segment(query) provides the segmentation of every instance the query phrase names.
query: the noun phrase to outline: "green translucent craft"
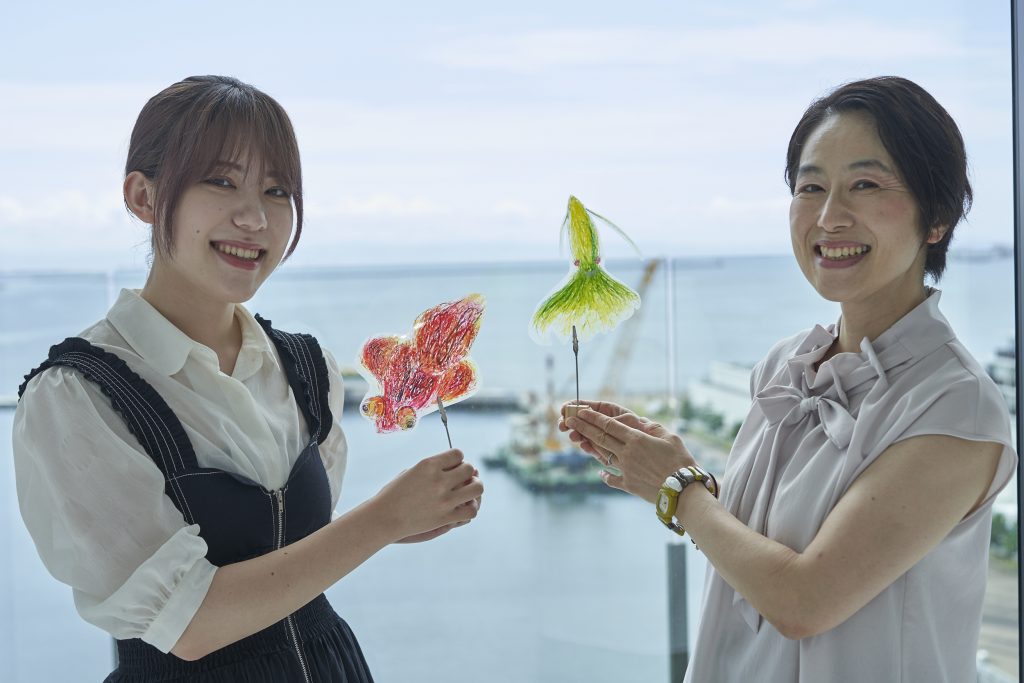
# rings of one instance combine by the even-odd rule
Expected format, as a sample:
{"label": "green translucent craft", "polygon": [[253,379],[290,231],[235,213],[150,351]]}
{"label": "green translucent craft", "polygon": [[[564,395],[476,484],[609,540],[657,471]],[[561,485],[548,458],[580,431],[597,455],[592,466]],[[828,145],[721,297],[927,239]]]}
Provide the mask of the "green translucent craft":
{"label": "green translucent craft", "polygon": [[548,343],[551,332],[564,341],[571,339],[573,325],[577,328],[580,339],[584,341],[600,333],[609,331],[628,318],[639,308],[641,301],[637,293],[611,276],[601,265],[599,240],[593,219],[599,220],[619,233],[636,249],[634,244],[622,230],[603,217],[589,210],[574,196],[570,196],[566,216],[562,226],[562,237],[568,234],[573,263],[569,273],[537,308],[531,321],[531,335],[538,343]]}

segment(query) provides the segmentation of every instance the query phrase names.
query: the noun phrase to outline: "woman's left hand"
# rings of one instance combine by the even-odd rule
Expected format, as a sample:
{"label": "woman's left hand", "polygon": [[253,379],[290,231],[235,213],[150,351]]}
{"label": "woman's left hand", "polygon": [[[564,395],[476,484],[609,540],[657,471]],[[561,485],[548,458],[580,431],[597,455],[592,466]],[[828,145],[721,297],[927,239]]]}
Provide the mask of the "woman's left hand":
{"label": "woman's left hand", "polygon": [[580,409],[576,417],[571,417],[563,423],[570,431],[570,439],[604,464],[619,469],[621,476],[602,471],[602,477],[607,485],[631,493],[653,504],[665,479],[680,468],[696,464],[681,438],[658,423],[624,410],[617,410],[615,415],[605,414],[602,408],[613,404],[599,403],[588,403],[588,408]]}

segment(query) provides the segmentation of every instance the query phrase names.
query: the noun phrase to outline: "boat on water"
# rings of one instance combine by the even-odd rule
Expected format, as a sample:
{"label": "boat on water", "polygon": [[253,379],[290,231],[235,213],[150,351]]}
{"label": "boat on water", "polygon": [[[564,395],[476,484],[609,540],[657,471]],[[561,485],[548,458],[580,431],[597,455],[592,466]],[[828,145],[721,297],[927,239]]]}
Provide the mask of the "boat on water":
{"label": "boat on water", "polygon": [[[554,358],[549,354],[545,360],[547,384],[546,394],[543,399],[534,393],[527,397],[523,413],[510,417],[510,436],[508,442],[481,460],[485,467],[502,468],[528,489],[540,492],[608,493],[619,491],[606,485],[600,475],[604,468],[602,464],[576,447],[556,426],[560,414],[555,407]],[[612,391],[620,385],[631,354],[636,345],[635,339],[642,312],[642,308],[622,324],[599,395],[604,399],[614,398]],[[653,259],[646,263],[636,292],[642,296],[646,292],[661,261]],[[579,387],[577,382],[575,398],[579,399]]]}
{"label": "boat on water", "polygon": [[540,405],[535,401],[530,401],[531,407],[524,413],[510,416],[510,439],[490,455],[483,457],[482,461],[485,467],[504,470],[521,484],[532,491],[545,492],[607,493],[617,490],[606,486],[600,476],[602,466],[594,459],[573,445],[563,433],[558,432],[555,426],[559,415],[551,402]]}

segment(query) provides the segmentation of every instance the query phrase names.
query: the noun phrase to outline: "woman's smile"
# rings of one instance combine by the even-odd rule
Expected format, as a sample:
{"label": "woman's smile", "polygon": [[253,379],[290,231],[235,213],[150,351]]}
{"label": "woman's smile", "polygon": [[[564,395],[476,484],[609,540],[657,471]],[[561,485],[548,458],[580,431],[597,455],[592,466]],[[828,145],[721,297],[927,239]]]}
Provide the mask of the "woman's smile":
{"label": "woman's smile", "polygon": [[258,246],[226,241],[210,241],[211,247],[218,257],[231,266],[245,270],[258,270],[264,259],[266,250]]}
{"label": "woman's smile", "polygon": [[868,245],[851,242],[837,242],[823,241],[815,244],[814,251],[817,257],[817,264],[823,268],[848,268],[858,264],[867,257],[871,249]]}

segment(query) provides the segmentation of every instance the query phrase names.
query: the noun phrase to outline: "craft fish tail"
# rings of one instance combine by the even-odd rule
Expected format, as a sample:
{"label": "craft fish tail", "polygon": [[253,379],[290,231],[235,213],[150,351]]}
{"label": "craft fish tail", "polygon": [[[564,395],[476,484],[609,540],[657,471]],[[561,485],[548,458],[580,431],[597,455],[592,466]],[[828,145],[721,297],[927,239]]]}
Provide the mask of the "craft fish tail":
{"label": "craft fish tail", "polygon": [[567,283],[552,294],[538,306],[532,319],[532,332],[535,339],[542,340],[551,332],[566,340],[571,336],[572,326],[576,324],[580,339],[586,340],[598,333],[608,331],[631,316],[640,307],[640,297],[636,292],[610,275],[598,263],[585,268],[580,268],[571,276]]}

